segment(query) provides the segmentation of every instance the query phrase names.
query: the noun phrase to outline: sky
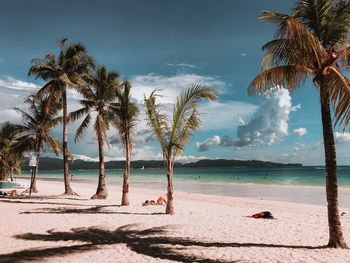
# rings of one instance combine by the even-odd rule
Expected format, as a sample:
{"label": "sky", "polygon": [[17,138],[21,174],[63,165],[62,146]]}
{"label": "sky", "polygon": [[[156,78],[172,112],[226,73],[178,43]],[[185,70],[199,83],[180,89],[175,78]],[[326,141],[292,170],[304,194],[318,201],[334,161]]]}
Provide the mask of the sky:
{"label": "sky", "polygon": [[[260,47],[273,38],[275,26],[261,22],[257,18],[263,9],[289,13],[295,1],[265,0],[234,1],[228,0],[184,0],[170,1],[166,0],[90,1],[2,0],[0,12],[0,95],[2,99],[0,106],[0,124],[6,121],[21,122],[13,107],[25,108],[24,99],[46,83],[27,75],[32,59],[44,57],[48,53],[58,54],[57,40],[67,36],[70,43],[82,42],[99,65],[104,65],[110,70],[115,70],[121,75],[120,80],[129,79],[132,85],[132,96],[139,104],[141,111],[136,132],[133,159],[161,159],[160,147],[147,126],[143,103],[144,94],[149,95],[153,89],[161,89],[162,96],[159,101],[164,104],[163,108],[166,113],[170,114],[176,96],[190,85],[199,82],[215,87],[219,95],[219,101],[201,104],[202,129],[194,134],[178,161],[188,162],[206,158],[213,159],[217,158],[250,160],[254,159],[287,163],[301,163],[305,165],[323,165],[324,161],[319,95],[311,83],[307,83],[291,94],[283,88],[276,92],[269,92],[260,96],[248,96],[247,87],[260,71],[260,62],[263,55]],[[98,145],[92,127],[78,144],[74,144],[74,134],[81,121],[69,125],[69,148],[76,158],[88,160],[98,160]],[[338,164],[350,165],[350,134],[335,127]],[[123,148],[118,139],[115,130],[111,129],[109,133],[110,146],[105,150],[106,160],[123,160]],[[80,95],[70,90],[69,101],[69,110],[79,109]],[[61,138],[61,126],[52,131],[54,136]]]}

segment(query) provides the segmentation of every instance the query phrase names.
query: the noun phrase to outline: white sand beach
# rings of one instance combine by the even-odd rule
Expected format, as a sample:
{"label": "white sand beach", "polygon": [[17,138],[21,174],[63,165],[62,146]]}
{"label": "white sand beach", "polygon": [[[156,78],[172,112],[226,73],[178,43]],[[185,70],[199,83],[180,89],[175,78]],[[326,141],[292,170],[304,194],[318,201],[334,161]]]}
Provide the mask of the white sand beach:
{"label": "white sand beach", "polygon": [[[164,215],[165,206],[140,206],[144,200],[157,197],[164,193],[159,190],[150,190],[139,188],[132,188],[129,207],[120,207],[121,191],[120,186],[109,186],[109,196],[107,200],[89,200],[95,189],[95,185],[73,182],[74,189],[81,195],[77,197],[61,197],[62,184],[57,182],[38,181],[39,194],[31,197],[20,197],[16,198],[4,197],[0,198],[0,207],[1,219],[0,262],[175,262],[350,262],[350,250],[332,249],[324,248],[328,240],[328,236],[326,207],[302,204],[231,197],[225,197],[175,192],[175,216]],[[339,208],[346,214],[341,217],[346,241],[350,243],[350,208]],[[277,219],[276,220],[254,219],[241,217],[268,209]]]}

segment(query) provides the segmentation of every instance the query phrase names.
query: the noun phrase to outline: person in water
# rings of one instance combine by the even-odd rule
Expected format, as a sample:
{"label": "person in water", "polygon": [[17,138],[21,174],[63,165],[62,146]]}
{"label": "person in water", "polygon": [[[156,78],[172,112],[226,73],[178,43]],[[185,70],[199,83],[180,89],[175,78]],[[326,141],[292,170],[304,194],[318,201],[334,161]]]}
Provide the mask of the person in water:
{"label": "person in water", "polygon": [[164,196],[160,196],[156,201],[154,200],[146,200],[143,204],[144,206],[149,205],[166,205],[167,201],[166,200],[166,195],[162,195]]}

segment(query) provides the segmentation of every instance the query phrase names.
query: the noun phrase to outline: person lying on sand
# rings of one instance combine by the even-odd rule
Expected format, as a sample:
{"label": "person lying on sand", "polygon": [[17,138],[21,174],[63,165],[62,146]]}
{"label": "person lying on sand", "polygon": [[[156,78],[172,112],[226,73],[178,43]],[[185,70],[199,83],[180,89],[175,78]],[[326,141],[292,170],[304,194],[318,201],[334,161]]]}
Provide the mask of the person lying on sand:
{"label": "person lying on sand", "polygon": [[158,201],[152,200],[147,200],[143,203],[142,204],[143,206],[152,205],[166,205],[167,201],[166,200],[166,196],[164,195],[165,196],[161,196],[156,200]]}
{"label": "person lying on sand", "polygon": [[272,212],[266,211],[262,211],[264,212],[261,212],[254,214],[251,216],[243,216],[248,218],[263,219],[275,219],[271,213]]}

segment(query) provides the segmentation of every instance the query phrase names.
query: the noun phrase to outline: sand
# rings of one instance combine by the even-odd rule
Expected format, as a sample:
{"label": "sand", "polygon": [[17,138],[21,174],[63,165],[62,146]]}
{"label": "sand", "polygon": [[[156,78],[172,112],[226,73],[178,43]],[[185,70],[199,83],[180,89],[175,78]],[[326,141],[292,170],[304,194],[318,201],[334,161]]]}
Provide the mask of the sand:
{"label": "sand", "polygon": [[[1,217],[0,262],[176,262],[350,262],[350,250],[324,248],[328,240],[328,232],[326,207],[322,206],[263,200],[234,197],[226,197],[180,192],[175,192],[175,216],[164,215],[165,206],[140,206],[145,199],[156,198],[165,193],[159,189],[153,190],[131,187],[130,207],[120,207],[121,195],[121,186],[109,186],[109,196],[107,200],[89,200],[95,189],[95,185],[73,182],[73,189],[81,195],[77,197],[66,197],[60,196],[63,190],[63,184],[59,182],[38,181],[39,193],[30,198],[26,197],[11,198],[7,197],[0,198],[0,213]],[[350,246],[350,208],[341,208],[340,211],[346,213],[341,218],[346,241]],[[268,209],[277,219],[273,220],[253,219],[241,217]]]}

